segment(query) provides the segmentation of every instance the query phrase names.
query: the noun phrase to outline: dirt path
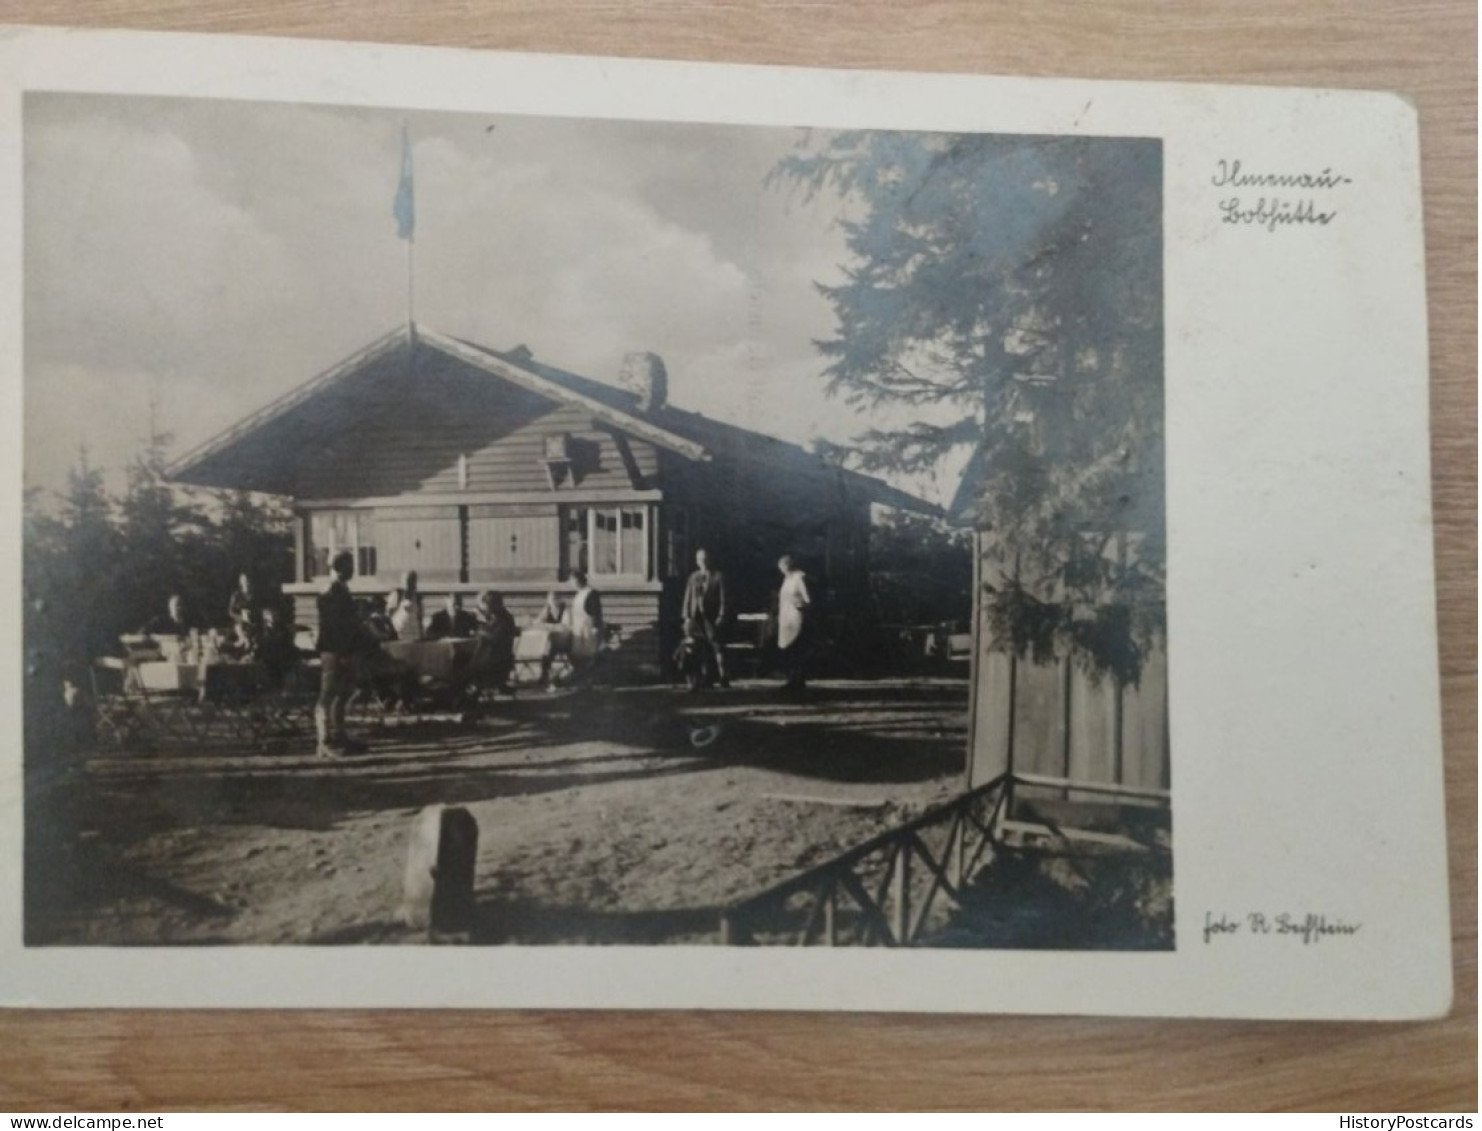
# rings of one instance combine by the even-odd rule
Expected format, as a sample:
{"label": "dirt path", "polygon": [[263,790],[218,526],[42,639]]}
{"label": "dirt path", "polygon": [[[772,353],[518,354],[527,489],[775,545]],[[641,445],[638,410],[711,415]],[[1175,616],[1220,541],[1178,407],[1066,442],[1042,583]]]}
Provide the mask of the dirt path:
{"label": "dirt path", "polygon": [[[45,790],[28,810],[27,940],[33,943],[134,944],[418,941],[395,921],[411,818],[426,804],[467,806],[479,825],[479,942],[693,942],[713,938],[717,909],[834,854],[958,792],[963,780],[967,688],[963,682],[901,681],[820,685],[794,701],[761,684],[691,696],[665,688],[520,699],[475,725],[405,725],[373,734],[370,753],[330,764],[312,759],[308,749],[271,753],[224,749],[100,755]],[[718,737],[697,750],[690,736],[699,725],[718,726]]]}

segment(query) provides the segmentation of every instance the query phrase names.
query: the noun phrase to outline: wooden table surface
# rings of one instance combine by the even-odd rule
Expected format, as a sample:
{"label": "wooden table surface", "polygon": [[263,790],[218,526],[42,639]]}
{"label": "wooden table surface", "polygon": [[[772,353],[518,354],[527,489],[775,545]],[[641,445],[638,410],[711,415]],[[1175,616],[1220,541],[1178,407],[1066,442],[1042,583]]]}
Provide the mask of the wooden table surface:
{"label": "wooden table surface", "polygon": [[0,1013],[0,1109],[54,1110],[239,1108],[409,1109],[592,1108],[1308,1109],[1354,1111],[1477,1109],[1476,376],[1476,9],[1461,0],[1227,0],[1223,3],[1039,0],[1016,5],[978,0],[484,0],[311,0],[2,0],[0,21],[242,33],[702,60],[942,71],[1396,89],[1417,101],[1422,129],[1432,364],[1434,483],[1456,984],[1454,1013],[1444,1022],[1399,1025],[1191,1022],[858,1015],[481,1013]]}

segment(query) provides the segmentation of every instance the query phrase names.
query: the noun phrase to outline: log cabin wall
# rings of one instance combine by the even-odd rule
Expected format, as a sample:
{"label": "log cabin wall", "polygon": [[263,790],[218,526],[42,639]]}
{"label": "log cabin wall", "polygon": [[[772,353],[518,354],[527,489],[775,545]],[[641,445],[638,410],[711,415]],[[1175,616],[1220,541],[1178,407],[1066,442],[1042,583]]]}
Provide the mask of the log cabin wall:
{"label": "log cabin wall", "polygon": [[709,546],[731,579],[732,607],[738,613],[765,613],[775,607],[778,557],[790,552],[808,572],[816,609],[826,617],[846,618],[867,607],[871,500],[883,486],[831,469],[793,445],[670,406],[636,413],[629,393],[556,371],[526,370],[528,379],[552,383],[552,394],[533,392],[519,376],[491,373],[455,338],[423,349],[386,339],[314,379],[299,398],[242,422],[181,464],[182,481],[266,491],[294,499],[296,576],[287,587],[301,623],[312,626],[333,553],[350,549],[356,562],[355,593],[381,596],[413,570],[430,609],[448,592],[498,588],[521,616],[537,610],[548,588],[567,589],[573,569],[584,564],[603,598],[609,621],[624,628],[623,666],[657,670],[672,652],[678,634],[680,597],[698,546]]}
{"label": "log cabin wall", "polygon": [[462,592],[468,604],[481,588],[497,589],[521,623],[538,613],[548,590],[570,593],[570,573],[584,553],[591,560],[606,543],[621,544],[623,574],[607,576],[600,569],[614,562],[587,560],[609,624],[622,628],[623,644],[613,656],[615,670],[630,678],[658,674],[658,589],[653,539],[657,521],[658,456],[653,445],[602,425],[580,406],[559,404],[439,355],[419,365],[415,381],[384,380],[363,391],[352,428],[331,434],[299,460],[295,483],[302,555],[294,597],[298,623],[316,625],[315,591],[323,586],[332,550],[352,547],[357,559],[356,596],[380,596],[415,569],[429,616],[450,591]]}

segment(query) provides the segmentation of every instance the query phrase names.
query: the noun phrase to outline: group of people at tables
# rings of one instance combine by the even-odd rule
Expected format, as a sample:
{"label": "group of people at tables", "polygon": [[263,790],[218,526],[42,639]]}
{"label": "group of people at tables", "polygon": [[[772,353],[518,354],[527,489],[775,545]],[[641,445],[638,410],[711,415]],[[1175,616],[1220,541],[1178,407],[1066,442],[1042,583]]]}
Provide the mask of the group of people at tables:
{"label": "group of people at tables", "polygon": [[[465,609],[462,593],[447,593],[442,608],[426,617],[415,571],[404,574],[402,585],[391,590],[384,602],[356,603],[361,621],[378,642],[434,642],[442,640],[473,640],[479,645],[470,666],[476,682],[506,690],[514,671],[516,647],[521,631],[499,592],[487,589],[478,594],[473,610]],[[576,589],[568,604],[553,590],[547,593],[543,607],[529,627],[546,635],[541,657],[541,682],[550,687],[552,660],[566,655],[578,670],[597,655],[604,632],[600,595],[591,586],[583,570],[572,571]]]}
{"label": "group of people at tables", "polygon": [[[406,703],[418,692],[418,673],[389,660],[381,646],[398,642],[471,641],[473,646],[459,653],[448,685],[456,692],[478,689],[510,690],[521,631],[498,591],[481,591],[472,610],[465,610],[461,593],[448,593],[443,608],[426,617],[416,572],[408,572],[382,602],[355,598],[348,587],[355,568],[353,555],[343,551],[331,560],[332,579],[318,598],[318,627],[311,651],[320,658],[320,687],[315,712],[319,757],[334,757],[363,748],[345,734],[345,707],[367,677],[379,683],[389,699]],[[148,638],[160,644],[166,660],[204,664],[234,660],[260,663],[275,684],[300,657],[289,610],[258,599],[250,576],[242,574],[227,604],[228,634],[213,629],[205,634],[186,614],[181,596],[171,595],[165,613],[144,628]],[[582,569],[571,571],[575,590],[565,602],[552,590],[530,628],[545,635],[538,653],[542,683],[550,688],[553,660],[567,658],[576,684],[583,684],[606,636],[600,597]],[[724,654],[730,613],[725,575],[701,548],[685,590],[682,618],[686,643],[705,645],[710,679],[728,686]],[[786,555],[778,563],[783,579],[778,593],[777,640],[789,688],[801,688],[811,617],[805,575]]]}
{"label": "group of people at tables", "polygon": [[228,601],[225,633],[218,626],[206,627],[187,611],[183,598],[178,592],[169,597],[165,612],[143,626],[145,652],[153,652],[166,662],[196,665],[257,661],[275,681],[298,659],[291,613],[274,602],[260,600],[249,575],[242,574]]}
{"label": "group of people at tables", "polygon": [[[464,610],[461,593],[448,593],[443,609],[426,618],[415,572],[408,572],[382,605],[358,603],[348,590],[355,563],[350,553],[340,553],[331,561],[332,580],[318,598],[319,625],[314,647],[321,661],[321,685],[315,712],[319,757],[331,758],[363,750],[363,744],[350,740],[345,729],[345,710],[364,672],[362,657],[394,642],[473,641],[472,650],[454,656],[452,676],[443,685],[456,695],[469,689],[510,691],[520,630],[499,593],[488,589],[479,594],[473,610]],[[564,655],[570,660],[575,680],[582,683],[598,653],[604,632],[600,598],[581,569],[571,573],[577,589],[565,603],[552,591],[532,627],[546,630],[540,657],[542,682],[549,688],[553,659]],[[404,701],[417,692],[417,673],[394,666],[381,666],[382,692],[390,699]]]}

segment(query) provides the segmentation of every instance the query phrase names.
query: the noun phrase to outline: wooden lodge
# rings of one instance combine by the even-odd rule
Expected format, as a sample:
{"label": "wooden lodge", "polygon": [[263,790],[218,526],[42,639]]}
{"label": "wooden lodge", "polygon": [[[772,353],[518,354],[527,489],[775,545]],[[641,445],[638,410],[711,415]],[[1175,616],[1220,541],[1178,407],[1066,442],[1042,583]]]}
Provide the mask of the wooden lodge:
{"label": "wooden lodge", "polygon": [[763,613],[778,586],[777,557],[790,552],[807,567],[817,598],[845,609],[866,596],[870,512],[876,503],[931,513],[936,509],[877,480],[828,464],[800,447],[669,405],[664,364],[652,354],[629,355],[619,386],[576,376],[537,362],[523,347],[501,353],[417,325],[394,331],[180,458],[168,469],[172,479],[194,485],[268,493],[290,500],[294,516],[295,574],[285,585],[300,624],[312,624],[333,555],[346,548],[356,555],[355,593],[381,595],[416,570],[428,614],[448,592],[500,591],[520,622],[541,609],[548,591],[570,592],[572,570],[584,567],[601,595],[606,620],[622,630],[619,664],[631,675],[657,676],[677,639],[680,597],[697,548],[704,545],[727,574],[739,613]]}

